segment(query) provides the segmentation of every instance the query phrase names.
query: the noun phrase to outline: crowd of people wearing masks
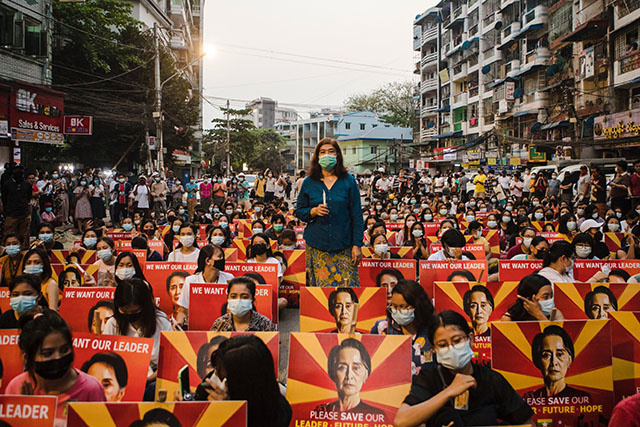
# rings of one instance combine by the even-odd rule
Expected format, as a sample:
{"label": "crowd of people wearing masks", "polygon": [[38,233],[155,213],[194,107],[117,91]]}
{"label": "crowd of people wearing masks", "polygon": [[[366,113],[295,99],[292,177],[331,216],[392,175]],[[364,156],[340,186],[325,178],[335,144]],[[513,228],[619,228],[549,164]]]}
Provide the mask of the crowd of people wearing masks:
{"label": "crowd of people wearing masks", "polygon": [[[371,176],[357,178],[347,172],[338,141],[324,138],[315,148],[309,170],[301,173],[296,181],[269,169],[260,172],[251,186],[243,173],[207,176],[202,180],[176,178],[172,170],[134,176],[91,169],[78,173],[67,171],[27,173],[22,165],[7,165],[1,184],[4,217],[1,284],[9,289],[10,309],[0,315],[0,329],[20,329],[20,345],[25,361],[25,372],[8,383],[7,394],[58,394],[62,401],[105,401],[103,385],[73,365],[72,331],[59,313],[66,288],[85,286],[115,287],[113,302],[96,308],[95,333],[153,338],[145,400],[154,400],[161,332],[189,330],[190,287],[201,282],[227,285],[226,310],[211,324],[211,331],[276,331],[277,325],[255,309],[256,287],[266,281],[256,273],[236,277],[225,271],[225,252],[237,237],[239,219],[250,224],[251,236],[245,253],[247,262],[276,264],[279,288],[283,287],[288,261],[283,251],[305,249],[307,286],[360,287],[358,268],[364,256],[382,260],[401,258],[393,247],[410,247],[413,260],[456,260],[475,259],[465,248],[466,243],[482,244],[489,268],[489,281],[499,281],[499,260],[543,260],[543,268],[524,277],[518,286],[518,300],[503,314],[502,321],[536,321],[564,319],[553,303],[553,283],[574,281],[572,270],[575,259],[639,259],[640,245],[640,161],[631,175],[625,162],[618,162],[616,175],[608,183],[598,167],[582,168],[578,179],[559,181],[556,173],[521,171],[486,172],[483,168],[461,171],[399,170],[395,175],[378,169]],[[489,367],[472,363],[474,331],[462,315],[452,311],[436,312],[430,294],[416,281],[406,280],[391,269],[379,275],[377,286],[387,288],[387,317],[375,323],[370,334],[410,335],[414,351],[409,361],[414,382],[396,416],[395,425],[494,425],[499,421],[533,426],[533,411],[500,374]],[[203,380],[205,400],[247,400],[250,426],[289,426],[292,412],[274,373],[272,355],[261,340],[246,335],[225,340],[206,362],[214,368]],[[171,276],[167,281],[167,292],[178,282],[173,314],[161,312],[139,260],[131,251],[119,250],[108,232],[130,233],[132,249],[146,251],[146,262],[196,262],[196,273]],[[451,400],[470,389],[476,412],[453,410]],[[52,271],[52,250],[70,249],[65,269],[56,278]],[[85,251],[96,251],[97,276],[86,273],[79,265]],[[617,251],[612,253],[603,240],[606,233],[628,233]],[[73,225],[81,236],[76,243],[63,245],[60,229]],[[616,272],[592,278],[594,282],[607,282]],[[614,414],[611,426],[629,425]],[[429,239],[427,224],[436,224],[436,235]],[[497,248],[485,237],[490,233],[497,235]],[[280,297],[277,308],[284,309],[289,301]],[[390,224],[400,224],[396,233],[389,234]],[[639,281],[621,272],[624,282]],[[434,242],[442,248],[431,252]]]}

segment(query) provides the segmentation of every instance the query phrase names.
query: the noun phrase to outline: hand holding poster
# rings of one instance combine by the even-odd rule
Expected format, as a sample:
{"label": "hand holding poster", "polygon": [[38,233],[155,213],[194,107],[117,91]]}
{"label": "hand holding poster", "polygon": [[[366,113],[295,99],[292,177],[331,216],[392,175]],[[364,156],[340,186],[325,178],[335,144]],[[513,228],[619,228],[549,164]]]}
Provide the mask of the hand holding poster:
{"label": "hand holding poster", "polygon": [[[188,315],[189,319],[189,330],[194,331],[206,331],[210,330],[215,320],[227,312],[226,308],[227,296],[227,284],[197,284],[193,283],[190,287],[190,307]],[[271,319],[272,315],[272,285],[256,285],[255,306],[256,311],[265,316]]]}
{"label": "hand holding poster", "polygon": [[63,302],[60,307],[60,315],[64,318],[71,329],[74,333],[81,332],[91,332],[95,334],[101,334],[104,327],[108,319],[113,316],[114,305],[113,304],[113,299],[115,288],[93,287],[79,287],[77,288],[65,288]]}
{"label": "hand holding poster", "polygon": [[198,402],[175,402],[163,403],[157,402],[133,403],[96,403],[74,402],[69,405],[68,425],[76,427],[96,427],[111,426],[134,427],[153,426],[232,427],[245,427],[247,423],[247,401],[200,401]]}
{"label": "hand holding poster", "polygon": [[0,330],[0,363],[2,366],[2,374],[0,377],[0,394],[4,393],[7,386],[12,379],[24,371],[24,362],[21,351],[18,344],[20,331],[13,329],[7,329],[3,330]]}
{"label": "hand holding poster", "polygon": [[535,411],[534,421],[556,425],[600,425],[601,420],[609,418],[613,405],[613,393],[611,347],[611,330],[607,320],[544,322],[493,322],[492,327],[492,342],[493,348],[492,361],[493,369],[501,373],[513,387]]}
{"label": "hand holding poster", "polygon": [[[290,360],[287,393],[287,399],[291,405],[293,412],[292,425],[301,426],[321,425],[327,427],[354,425],[368,426],[383,425],[392,425],[398,408],[409,391],[411,382],[411,341],[409,336],[391,335],[363,335],[292,333],[290,347]],[[340,411],[344,399],[357,404],[348,411]],[[340,366],[348,366],[347,371],[352,373],[347,380],[345,372]],[[398,363],[403,360],[407,363]]]}
{"label": "hand holding poster", "polygon": [[457,282],[486,282],[488,275],[488,262],[485,260],[456,260],[434,261],[420,261],[420,283],[426,291],[430,298],[434,296],[434,282],[438,281]]}
{"label": "hand holding poster", "polygon": [[141,401],[144,394],[151,354],[154,342],[152,338],[145,338],[109,335],[98,336],[88,333],[74,333],[73,337],[74,357],[74,367],[83,371],[97,379],[105,387],[105,394],[108,402],[131,401]]}
{"label": "hand holding poster", "polygon": [[12,427],[54,427],[57,402],[57,396],[30,396],[8,395],[0,395],[0,425]]}
{"label": "hand holding poster", "polygon": [[368,334],[372,329],[376,321],[386,317],[386,290],[379,288],[337,288],[303,287],[301,291],[300,332],[316,332],[359,333]]}
{"label": "hand holding poster", "polygon": [[556,308],[561,311],[565,319],[607,319],[610,312],[623,311],[640,311],[640,283],[557,283],[554,288],[554,299]]}
{"label": "hand holding poster", "polygon": [[476,362],[490,366],[491,356],[491,322],[498,320],[517,299],[518,282],[497,282],[483,283],[471,282],[467,283],[459,282],[436,282],[434,296],[436,313],[445,310],[452,310],[464,315],[469,318],[469,322],[474,332],[474,341],[472,345]]}
{"label": "hand holding poster", "polygon": [[181,368],[188,364],[191,389],[194,393],[199,383],[198,379],[202,379],[213,370],[211,363],[211,355],[219,346],[222,342],[231,337],[244,334],[252,334],[258,337],[267,345],[274,359],[274,372],[278,375],[279,336],[277,332],[213,332],[196,331],[182,332],[176,331],[174,332],[162,332],[158,363],[156,393],[156,401],[161,390],[166,391],[167,399],[173,399],[175,391],[179,390],[178,373]]}
{"label": "hand holding poster", "polygon": [[416,280],[416,260],[394,259],[387,260],[367,259],[362,259],[358,268],[358,273],[361,287],[374,287],[378,285],[381,275],[390,270],[395,270],[400,273],[405,280]]}

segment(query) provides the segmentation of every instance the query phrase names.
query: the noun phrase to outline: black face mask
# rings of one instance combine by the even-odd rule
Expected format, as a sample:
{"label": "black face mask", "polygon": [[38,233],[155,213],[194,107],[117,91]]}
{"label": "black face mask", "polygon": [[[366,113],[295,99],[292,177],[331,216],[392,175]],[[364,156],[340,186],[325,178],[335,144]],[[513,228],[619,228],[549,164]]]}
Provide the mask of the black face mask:
{"label": "black face mask", "polygon": [[69,371],[74,359],[74,355],[73,351],[68,354],[59,358],[45,361],[35,362],[35,370],[36,374],[45,379],[52,380],[56,380],[61,378]]}
{"label": "black face mask", "polygon": [[545,256],[546,252],[546,250],[540,250],[535,254],[536,259],[541,260],[543,260]]}
{"label": "black face mask", "polygon": [[220,271],[224,271],[225,265],[225,259],[221,259],[219,260],[215,260],[213,264],[213,267],[218,270]]}
{"label": "black face mask", "polygon": [[256,256],[257,255],[262,255],[266,253],[267,251],[267,245],[263,243],[259,243],[261,244],[256,244],[252,245],[252,255]]}
{"label": "black face mask", "polygon": [[152,230],[145,230],[144,232],[147,236],[152,237],[155,235],[155,231],[151,229]]}
{"label": "black face mask", "polygon": [[127,319],[129,323],[134,323],[141,319],[142,315],[142,312],[138,312],[138,313],[127,314],[123,314],[126,320]]}

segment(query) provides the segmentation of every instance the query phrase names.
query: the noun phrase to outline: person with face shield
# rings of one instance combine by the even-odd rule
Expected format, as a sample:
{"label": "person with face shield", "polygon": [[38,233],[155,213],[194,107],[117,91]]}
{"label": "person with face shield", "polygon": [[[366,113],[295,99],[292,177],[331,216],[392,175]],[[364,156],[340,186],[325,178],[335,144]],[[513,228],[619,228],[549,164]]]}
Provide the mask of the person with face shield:
{"label": "person with face shield", "polygon": [[74,355],[71,331],[68,325],[56,312],[49,311],[42,313],[30,313],[22,318],[20,323],[22,327],[19,340],[19,344],[25,363],[25,371],[12,379],[7,386],[5,393],[13,395],[57,396],[57,402],[55,414],[55,426],[66,426],[67,406],[69,402],[102,402],[106,401],[104,389],[100,382],[91,376],[73,367]]}
{"label": "person with face shield", "polygon": [[517,299],[503,315],[501,321],[535,321],[558,320],[564,320],[562,313],[555,308],[552,284],[547,278],[536,273],[523,277],[518,286],[518,290]]}
{"label": "person with face shield", "polygon": [[466,244],[466,240],[463,234],[458,230],[452,228],[443,233],[441,239],[442,249],[428,257],[428,261],[455,260],[469,260],[466,256],[462,254],[464,247]]}
{"label": "person with face shield", "polygon": [[418,376],[414,378],[410,392],[396,414],[394,425],[399,427],[414,426],[425,424],[429,427],[477,425],[497,425],[499,420],[509,424],[535,426],[532,419],[534,412],[516,392],[502,375],[488,367],[471,362],[473,355],[471,347],[474,335],[467,322],[462,315],[450,310],[445,310],[436,316],[433,326],[429,328],[429,340],[438,362],[425,365]]}

